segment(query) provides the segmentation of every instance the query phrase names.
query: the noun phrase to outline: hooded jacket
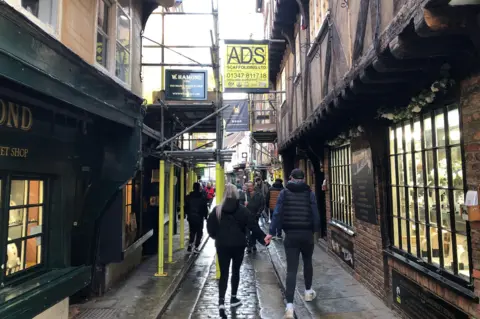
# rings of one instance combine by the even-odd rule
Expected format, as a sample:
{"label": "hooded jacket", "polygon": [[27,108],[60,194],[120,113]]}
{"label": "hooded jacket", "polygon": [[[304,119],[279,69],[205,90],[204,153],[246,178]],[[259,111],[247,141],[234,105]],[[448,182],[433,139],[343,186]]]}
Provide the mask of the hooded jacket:
{"label": "hooded jacket", "polygon": [[290,232],[318,232],[320,229],[320,219],[316,202],[315,196],[308,185],[303,182],[295,182],[289,181],[285,189],[280,192],[274,212],[272,217],[272,221],[270,227],[270,233],[274,233],[275,230],[281,228],[288,234]]}
{"label": "hooded jacket", "polygon": [[189,221],[201,221],[208,216],[208,208],[206,199],[201,191],[193,191],[186,197],[185,204],[185,212]]}
{"label": "hooded jacket", "polygon": [[247,228],[252,231],[257,240],[264,245],[265,233],[260,228],[253,216],[247,208],[239,204],[239,201],[234,199],[226,199],[223,204],[220,219],[217,215],[217,206],[209,215],[207,222],[207,230],[211,238],[215,239],[216,247],[246,247],[246,230]]}

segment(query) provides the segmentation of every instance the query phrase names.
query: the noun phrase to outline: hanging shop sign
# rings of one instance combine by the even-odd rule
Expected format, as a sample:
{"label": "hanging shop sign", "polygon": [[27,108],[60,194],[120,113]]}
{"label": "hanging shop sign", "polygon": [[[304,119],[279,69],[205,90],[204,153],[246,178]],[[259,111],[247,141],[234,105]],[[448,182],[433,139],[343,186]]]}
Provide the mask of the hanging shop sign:
{"label": "hanging shop sign", "polygon": [[167,100],[207,100],[207,90],[208,86],[207,79],[208,78],[206,70],[181,70],[167,69],[165,72],[165,96]]}
{"label": "hanging shop sign", "polygon": [[268,92],[269,88],[269,50],[267,41],[225,40],[226,50],[225,67],[224,71],[225,81],[225,92],[255,92],[257,93]]}
{"label": "hanging shop sign", "polygon": [[230,106],[226,108],[223,112],[223,117],[225,121],[225,132],[241,132],[250,130],[249,115],[249,105],[248,100],[228,100],[223,102]]}
{"label": "hanging shop sign", "polygon": [[356,219],[364,221],[373,224],[377,224],[377,219],[375,205],[375,195],[373,163],[372,160],[371,150],[367,141],[361,138],[355,138],[351,140],[352,160],[352,166],[351,164],[352,176],[353,202],[355,209],[355,213]]}
{"label": "hanging shop sign", "polygon": [[352,268],[354,268],[354,257],[353,242],[346,239],[341,235],[334,231],[332,231],[330,240],[331,242],[333,252],[348,265]]}
{"label": "hanging shop sign", "polygon": [[392,270],[392,288],[394,303],[407,314],[414,319],[466,319],[470,317],[467,314],[452,305],[448,303],[426,290],[416,283],[394,270]]}

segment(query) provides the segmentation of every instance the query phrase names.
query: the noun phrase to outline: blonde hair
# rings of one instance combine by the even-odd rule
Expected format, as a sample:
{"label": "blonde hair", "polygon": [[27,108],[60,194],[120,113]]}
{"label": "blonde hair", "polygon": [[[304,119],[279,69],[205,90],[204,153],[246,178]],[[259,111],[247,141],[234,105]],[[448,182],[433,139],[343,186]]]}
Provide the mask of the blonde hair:
{"label": "blonde hair", "polygon": [[224,195],[222,201],[216,208],[216,214],[219,221],[221,219],[221,215],[223,204],[225,203],[226,199],[233,199],[238,200],[239,198],[239,194],[238,190],[236,186],[230,183],[226,183],[224,191]]}

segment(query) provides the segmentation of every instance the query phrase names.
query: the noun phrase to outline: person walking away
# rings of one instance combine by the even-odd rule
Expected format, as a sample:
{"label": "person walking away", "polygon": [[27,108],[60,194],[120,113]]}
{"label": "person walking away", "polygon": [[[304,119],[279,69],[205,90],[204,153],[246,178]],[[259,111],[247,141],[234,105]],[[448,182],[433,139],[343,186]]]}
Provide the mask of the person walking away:
{"label": "person walking away", "polygon": [[[280,193],[284,188],[282,179],[279,178],[275,180],[275,181],[271,188],[270,188],[265,201],[266,203],[266,209],[271,215],[274,211],[275,207],[276,206],[278,197]],[[282,239],[282,230],[283,229],[279,228],[278,229],[274,229],[272,234],[274,235],[273,239]]]}
{"label": "person walking away", "polygon": [[[207,219],[208,214],[207,201],[203,195],[200,183],[196,182],[193,186],[193,191],[186,197],[185,204],[185,210],[187,218],[189,225],[189,244],[187,250],[188,252],[192,252],[192,248],[195,253],[199,253],[199,248],[203,235],[204,219]],[[193,244],[195,247],[193,248]]]}
{"label": "person walking away", "polygon": [[215,189],[213,188],[211,182],[207,183],[207,187],[205,189],[206,197],[208,204],[208,208],[210,208],[212,203],[215,196]]}
{"label": "person walking away", "polygon": [[304,295],[305,301],[312,301],[316,296],[316,292],[312,289],[313,271],[312,259],[314,247],[314,233],[320,231],[320,220],[314,194],[304,180],[305,176],[304,172],[299,169],[294,169],[291,173],[289,182],[287,183],[286,188],[280,192],[273,215],[270,227],[270,233],[267,237],[268,241],[280,227],[285,233],[284,245],[287,262],[286,293],[287,306],[284,319],[294,319],[294,307],[293,303],[296,283],[296,279],[299,263],[299,255],[302,255],[304,267],[304,277],[306,290]]}
{"label": "person walking away", "polygon": [[239,204],[239,193],[235,185],[228,183],[225,187],[225,193],[221,204],[216,207],[209,216],[207,222],[207,230],[210,237],[214,239],[217,252],[220,270],[219,291],[219,313],[222,318],[226,318],[225,307],[225,298],[228,282],[230,263],[232,263],[231,294],[230,303],[230,307],[238,307],[243,303],[237,298],[237,294],[240,278],[240,270],[243,260],[246,244],[246,229],[248,228],[253,234],[256,239],[266,245],[270,244],[270,241],[260,228],[258,224],[246,207]]}
{"label": "person walking away", "polygon": [[[259,190],[254,187],[253,183],[249,182],[247,184],[247,188],[245,205],[251,214],[258,224],[261,212],[264,206],[263,203],[263,197]],[[254,236],[253,232],[249,232],[249,236],[248,243],[247,253],[251,253],[253,251],[257,251],[255,240],[255,236]]]}

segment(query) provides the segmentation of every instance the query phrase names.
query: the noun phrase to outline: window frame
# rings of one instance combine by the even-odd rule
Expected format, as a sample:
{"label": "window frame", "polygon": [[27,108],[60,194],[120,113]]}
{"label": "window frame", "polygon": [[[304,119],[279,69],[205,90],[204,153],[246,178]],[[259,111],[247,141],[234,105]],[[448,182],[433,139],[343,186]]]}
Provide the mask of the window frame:
{"label": "window frame", "polygon": [[[131,50],[132,46],[132,38],[133,40],[132,33],[133,29],[132,14],[132,1],[128,0],[128,12],[124,9],[118,0],[115,3],[116,10],[115,11],[115,71],[115,77],[128,85],[132,84],[131,83],[131,70],[132,54]],[[129,48],[125,47],[122,43],[120,43],[118,35],[119,27],[118,10],[120,10],[126,15],[129,20],[129,37],[128,41],[129,45]],[[122,47],[124,51],[128,53],[128,66],[129,70],[128,75],[126,81],[122,79],[116,74],[117,70],[117,56],[119,53],[118,46]]]}
{"label": "window frame", "polygon": [[[131,69],[132,67],[132,50],[131,50],[133,38],[133,0],[127,0],[129,5],[130,12],[128,15],[118,0],[96,0],[96,5],[94,19],[95,19],[94,42],[94,65],[101,71],[105,73],[128,89],[131,89],[132,75]],[[129,67],[130,71],[126,82],[116,76],[117,60],[117,44],[122,46],[125,49],[123,45],[118,42],[117,32],[118,28],[117,14],[118,10],[122,10],[127,15],[130,20],[129,33],[130,50],[126,50],[129,55]],[[106,54],[107,62],[105,66],[97,62],[96,58],[97,44],[98,39],[97,35],[98,29],[98,3],[101,1],[108,5],[109,10],[108,15],[109,20],[107,25],[108,33],[109,46]]]}
{"label": "window frame", "polygon": [[[0,265],[2,265],[0,273],[0,286],[9,286],[44,272],[48,267],[49,257],[48,259],[49,249],[49,218],[51,214],[51,204],[50,200],[52,176],[40,174],[21,172],[0,171],[0,183],[2,183],[0,194],[0,210],[1,214],[0,223],[0,229],[5,233],[0,238]],[[11,185],[12,180],[43,181],[43,194],[42,231],[40,235],[28,235],[12,240],[8,241],[9,216]],[[10,275],[7,275],[5,266],[7,261],[7,244],[10,242],[20,242],[37,237],[41,237],[41,262],[31,267],[20,270]],[[16,207],[26,208],[39,205],[24,204],[13,206]],[[25,259],[23,263],[26,264],[26,251],[27,247],[25,245]],[[26,217],[28,220],[28,211]]]}
{"label": "window frame", "polygon": [[[389,127],[394,135],[394,154],[391,153],[390,137],[388,148],[388,201],[389,207],[388,214],[390,249],[408,259],[423,266],[430,270],[451,281],[473,290],[473,268],[471,235],[469,222],[465,221],[465,233],[456,229],[454,205],[454,191],[461,191],[453,185],[451,148],[459,148],[462,164],[463,186],[463,199],[468,189],[466,176],[461,109],[457,101],[449,100],[444,103],[434,105],[427,110],[420,113],[412,119],[397,123]],[[431,196],[425,196],[424,207],[428,207],[424,210],[424,222],[419,218],[418,189],[422,189],[424,194],[430,190],[434,190],[435,204],[440,203],[440,190],[447,190],[448,203],[450,208],[449,219],[450,226],[447,230],[443,224],[440,205],[435,205],[435,225],[430,222],[430,217],[428,198]],[[427,153],[432,152],[433,163],[437,163],[437,154],[440,149],[446,153],[447,171],[447,186],[441,186],[439,181],[438,164],[434,164],[433,187],[428,184],[427,168],[422,168],[422,185],[417,185],[417,173],[415,153],[420,153],[422,167],[427,167]],[[443,236],[438,236],[439,264],[433,264],[432,259],[432,244],[430,231],[431,227],[437,228],[437,233],[447,232],[451,238],[451,248],[453,257],[452,264],[452,271],[445,269],[444,242]],[[467,244],[469,280],[459,274],[457,238],[458,234],[466,237]],[[414,126],[415,122],[420,122],[420,140],[421,146],[420,151],[416,149],[413,141],[409,143],[410,150],[406,149],[404,126],[410,125],[410,134],[414,134]],[[450,144],[450,126],[447,113],[452,110],[457,110],[459,119],[459,141],[454,144]],[[445,141],[444,145],[438,145],[437,140],[436,118],[437,114],[443,114]],[[427,148],[425,144],[425,131],[424,127],[426,118],[431,122],[432,145]],[[422,249],[420,243],[420,224],[424,225],[427,248],[427,258],[422,257]],[[416,256],[411,248],[410,223],[415,224],[415,231],[417,251]],[[403,185],[399,185],[398,160],[399,155],[403,157]],[[403,250],[401,220],[405,220],[405,225],[407,232],[407,249]],[[397,128],[402,128],[402,152],[398,153],[396,133]],[[413,185],[409,185],[407,169],[407,156],[411,156],[412,169],[411,173]],[[404,189],[405,209],[405,218],[401,216],[400,193]],[[408,191],[413,188],[413,216],[411,216]],[[394,223],[395,219],[397,223],[398,241],[399,247],[395,246],[395,234]],[[396,203],[397,216],[394,216],[393,188],[396,193]],[[392,157],[394,158],[395,174],[392,173]],[[392,180],[394,174],[395,176],[395,185]]]}
{"label": "window frame", "polygon": [[[329,170],[330,202],[331,220],[336,222],[348,228],[353,230],[354,224],[353,199],[352,177],[351,168],[352,163],[351,159],[352,155],[350,143],[334,147],[329,148]],[[350,199],[344,203],[337,202],[336,198],[343,195]],[[338,181],[343,178],[346,178],[347,183],[339,183]],[[344,210],[348,207],[349,211]]]}
{"label": "window frame", "polygon": [[295,55],[294,59],[295,67],[295,77],[299,77],[301,74],[301,46],[300,37],[301,33],[302,32],[298,31],[295,37]]}
{"label": "window frame", "polygon": [[22,0],[3,0],[15,9],[20,12],[24,15],[30,20],[49,34],[55,38],[59,39],[61,36],[61,29],[62,20],[61,22],[62,14],[61,16],[62,8],[62,4],[63,0],[52,0],[52,11],[56,11],[51,13],[52,17],[55,16],[54,23],[55,21],[55,25],[51,25],[49,22],[45,22],[23,7]]}

